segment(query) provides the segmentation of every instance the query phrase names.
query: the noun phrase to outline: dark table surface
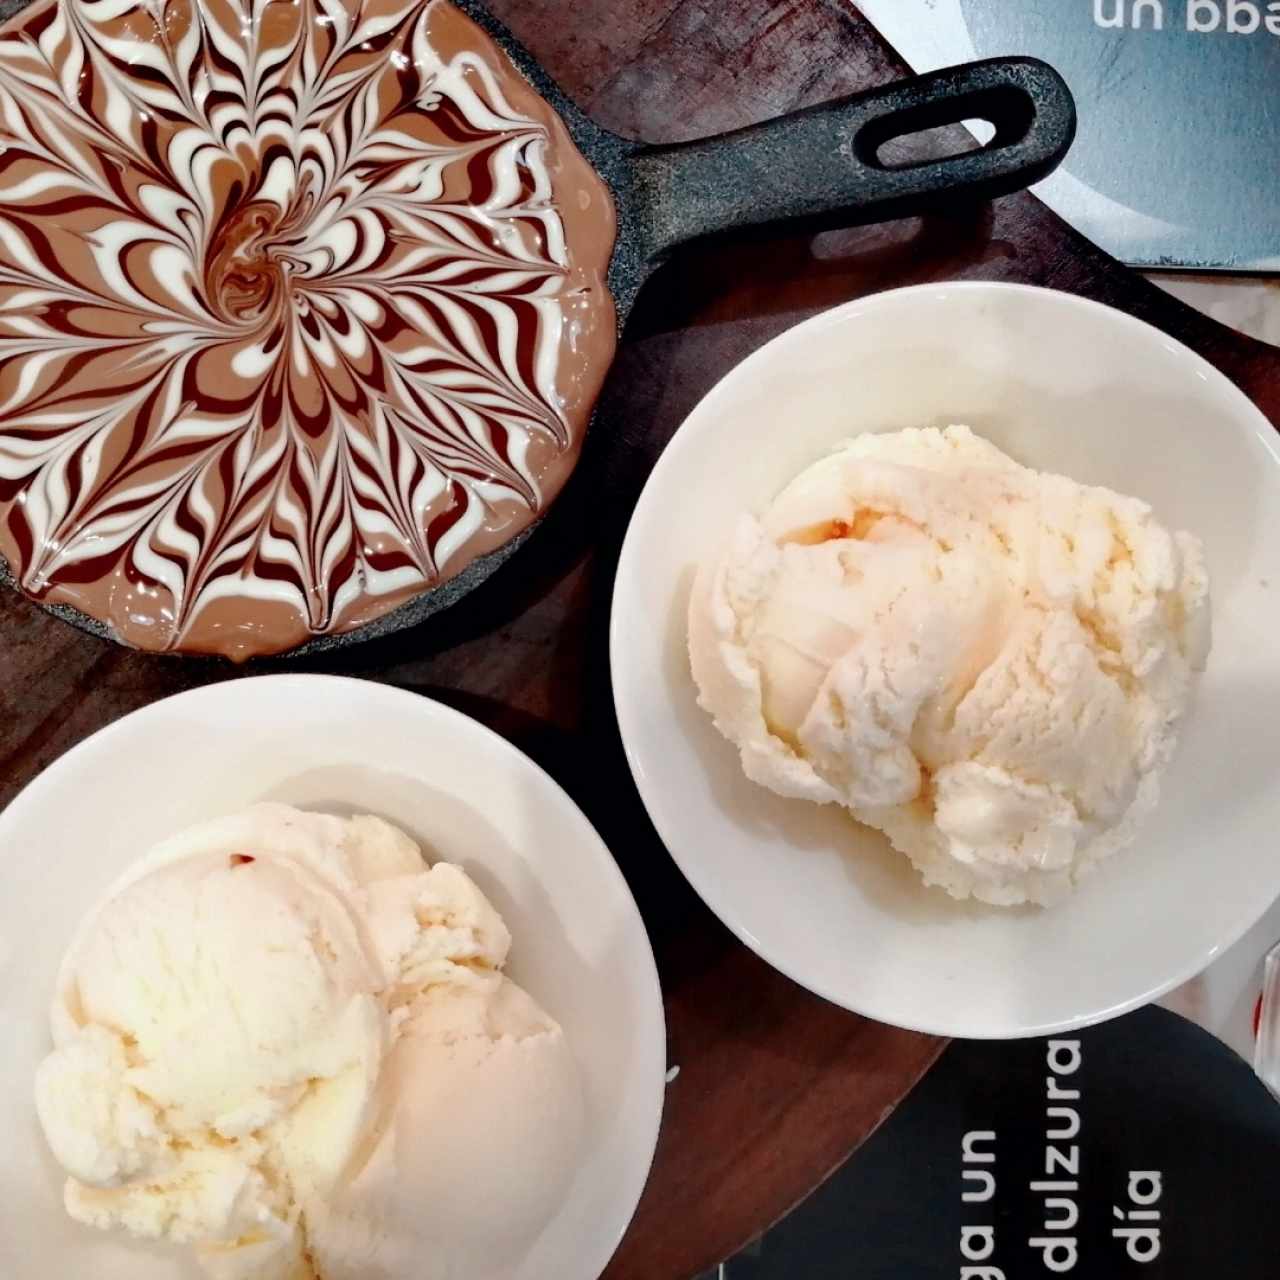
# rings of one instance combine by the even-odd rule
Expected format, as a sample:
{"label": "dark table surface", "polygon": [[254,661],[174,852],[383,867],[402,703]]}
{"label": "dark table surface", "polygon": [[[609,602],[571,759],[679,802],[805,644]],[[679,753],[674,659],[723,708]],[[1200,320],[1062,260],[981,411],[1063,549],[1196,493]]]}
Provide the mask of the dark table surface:
{"label": "dark table surface", "polygon": [[[608,679],[606,627],[614,564],[628,513],[653,462],[687,412],[721,375],[753,349],[810,314],[851,298],[898,285],[959,278],[1027,281],[1097,297],[1154,322],[1211,358],[1280,423],[1280,354],[1200,317],[1126,271],[1025,195],[935,218],[687,254],[651,281],[633,315],[578,475],[527,546],[462,604],[407,633],[306,660],[279,660],[246,667],[144,656],[78,632],[7,591],[0,595],[0,805],[77,740],[131,710],[189,687],[271,670],[324,670],[385,681],[449,703],[493,727],[546,767],[579,802],[614,851],[635,893],[652,936],[666,995],[673,1080],[654,1173],[631,1230],[607,1273],[611,1280],[685,1280],[755,1237],[813,1189],[869,1135],[936,1058],[940,1041],[876,1024],[829,1006],[770,970],[719,926],[675,871],[639,805],[618,740]],[[624,134],[663,142],[719,131],[894,78],[905,68],[845,0],[492,0],[491,6],[576,99],[601,123]]]}

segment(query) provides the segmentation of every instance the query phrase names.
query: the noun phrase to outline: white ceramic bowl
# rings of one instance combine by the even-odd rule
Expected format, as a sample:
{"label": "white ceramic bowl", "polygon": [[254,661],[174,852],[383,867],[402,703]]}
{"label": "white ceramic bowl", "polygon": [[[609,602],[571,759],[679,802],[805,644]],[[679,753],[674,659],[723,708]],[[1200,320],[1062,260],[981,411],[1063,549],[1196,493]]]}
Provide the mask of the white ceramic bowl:
{"label": "white ceramic bowl", "polygon": [[[1135,1008],[1195,974],[1248,928],[1280,891],[1280,660],[1280,438],[1248,399],[1210,365],[1164,334],[1124,314],[1066,294],[1009,285],[968,283],[903,289],[851,303],[795,327],[742,362],[696,407],[658,463],[634,514],[615,583],[611,641],[615,699],[631,767],[655,825],[682,870],[709,906],[746,944],[795,981],[845,1007],[900,1026],[967,1037],[1015,1037],[1077,1027]],[[853,825],[837,809],[782,799],[746,780],[734,750],[697,706],[685,648],[685,611],[695,564],[719,552],[739,512],[760,509],[787,481],[840,440],[859,432],[966,422],[1021,462],[1144,498],[1167,524],[1197,532],[1206,543],[1214,602],[1214,648],[1158,810],[1133,846],[1109,861],[1061,907],[1003,910],[956,902],[922,882],[878,834]]]}
{"label": "white ceramic bowl", "polygon": [[509,970],[561,1023],[581,1065],[590,1116],[582,1163],[566,1201],[511,1280],[595,1280],[614,1251],[638,1202],[656,1144],[664,1089],[665,1035],[660,989],[646,932],[614,859],[576,806],[546,774],[504,740],[457,712],[412,693],[366,682],[316,676],[282,675],[233,681],[176,696],[123,718],[68,753],[31,784],[0,817],[0,1043],[4,1045],[0,1124],[6,1147],[0,1177],[5,1227],[0,1233],[0,1275],[9,1280],[92,1277],[96,1280],[170,1280],[200,1274],[180,1253],[147,1250],[70,1222],[61,1208],[61,1178],[42,1141],[31,1100],[34,1069],[48,1047],[47,1008],[62,951],[81,916],[140,851],[185,826],[269,798],[338,813],[375,812],[411,832],[435,858],[460,862],[494,900],[515,938]]}

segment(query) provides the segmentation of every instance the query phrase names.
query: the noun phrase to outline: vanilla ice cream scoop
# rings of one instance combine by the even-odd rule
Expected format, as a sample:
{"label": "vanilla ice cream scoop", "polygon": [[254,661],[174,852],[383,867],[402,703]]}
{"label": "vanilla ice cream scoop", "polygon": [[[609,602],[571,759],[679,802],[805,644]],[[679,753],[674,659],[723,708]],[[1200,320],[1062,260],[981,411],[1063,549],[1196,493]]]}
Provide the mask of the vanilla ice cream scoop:
{"label": "vanilla ice cream scoop", "polygon": [[1209,648],[1208,586],[1201,547],[1191,535],[1168,533],[1141,501],[1022,467],[963,426],[858,437],[793,480],[760,517],[744,517],[722,559],[701,569],[689,608],[689,649],[701,704],[739,749],[747,776],[785,796],[842,804],[908,855],[929,883],[995,904],[1048,903],[1066,892],[1085,870],[1132,838],[1135,821],[1156,802],[1159,773],[1171,755],[1195,671],[1203,667]]}
{"label": "vanilla ice cream scoop", "polygon": [[[264,804],[168,840],[139,862],[85,921],[64,960],[52,1017],[55,1048],[38,1069],[35,1104],[50,1147],[67,1172],[65,1207],[80,1222],[194,1246],[204,1268],[218,1280],[333,1280],[352,1273],[342,1259],[359,1255],[366,1275],[427,1280],[456,1274],[442,1259],[466,1257],[475,1276],[495,1270],[537,1236],[566,1188],[581,1137],[582,1103],[574,1060],[556,1023],[502,974],[511,939],[500,916],[462,869],[443,862],[428,868],[413,840],[376,817],[342,819]],[[489,1253],[473,1222],[422,1210],[455,1177],[496,1226]],[[447,1167],[432,1161],[432,1152],[451,1152]]]}

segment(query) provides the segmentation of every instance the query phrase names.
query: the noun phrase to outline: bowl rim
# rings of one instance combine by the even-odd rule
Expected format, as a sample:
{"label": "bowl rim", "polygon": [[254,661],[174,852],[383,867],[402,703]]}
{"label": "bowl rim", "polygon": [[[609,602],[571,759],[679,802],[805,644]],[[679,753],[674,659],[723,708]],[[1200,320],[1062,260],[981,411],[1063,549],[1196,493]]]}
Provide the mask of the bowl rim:
{"label": "bowl rim", "polygon": [[1088,312],[1102,326],[1117,325],[1158,343],[1234,403],[1241,418],[1256,420],[1258,438],[1280,464],[1280,438],[1267,416],[1226,374],[1181,341],[1151,323],[1102,302],[1048,287],[1015,282],[965,280],[932,282],[883,290],[853,299],[802,320],[755,349],[722,375],[686,415],[656,462],[633,509],[617,563],[609,625],[610,668],[615,711],[626,758],[645,809],[674,863],[702,901],[731,933],[761,959],[806,990],[848,1011],[918,1033],[977,1040],[1025,1039],[1071,1031],[1102,1023],[1152,1002],[1201,973],[1251,929],[1280,895],[1280,863],[1270,897],[1261,895],[1214,942],[1159,981],[1103,1007],[1053,1019],[1000,1024],[999,1015],[976,1027],[961,1017],[886,1017],[885,1011],[860,1007],[832,983],[814,979],[784,953],[756,938],[734,906],[687,851],[648,777],[636,743],[636,728],[630,702],[623,694],[628,643],[620,622],[620,599],[642,569],[639,528],[642,512],[669,497],[672,474],[678,474],[684,451],[712,417],[726,387],[747,368],[778,358],[816,332],[842,324],[869,311],[919,301],[943,302],[948,295],[1016,294],[1034,298],[1036,304]]}
{"label": "bowl rim", "polygon": [[245,696],[243,685],[293,687],[294,696],[322,696],[325,687],[342,686],[350,692],[393,703],[412,714],[434,717],[455,735],[470,733],[538,778],[547,797],[583,830],[584,845],[594,843],[605,883],[637,927],[640,946],[626,963],[633,968],[640,992],[638,1010],[651,1025],[644,1035],[657,1066],[645,1094],[634,1099],[644,1138],[636,1147],[637,1184],[619,1199],[618,1228],[602,1246],[599,1257],[583,1256],[588,1266],[583,1277],[601,1275],[623,1241],[651,1177],[662,1125],[666,1091],[667,1039],[665,1003],[649,933],[630,888],[607,844],[570,794],[542,766],[489,726],[430,696],[385,683],[348,676],[300,672],[279,672],[235,677],[189,688],[145,704],[100,727],[49,763],[0,812],[0,844],[11,828],[22,823],[27,809],[58,793],[68,768],[83,768],[86,761],[158,708],[178,703],[188,707],[232,695]]}

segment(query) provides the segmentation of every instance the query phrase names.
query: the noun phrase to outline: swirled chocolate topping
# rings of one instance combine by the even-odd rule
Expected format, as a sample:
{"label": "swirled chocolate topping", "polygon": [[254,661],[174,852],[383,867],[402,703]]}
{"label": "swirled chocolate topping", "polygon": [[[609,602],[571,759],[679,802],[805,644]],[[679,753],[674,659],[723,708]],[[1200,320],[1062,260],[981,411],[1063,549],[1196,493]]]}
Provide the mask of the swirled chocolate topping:
{"label": "swirled chocolate topping", "polygon": [[615,343],[615,311],[604,281],[616,231],[612,199],[552,111],[483,32],[444,0],[42,0],[0,28],[0,552],[29,596],[76,606],[137,647],[250,657],[362,625],[462,569],[530,525],[566,481]]}

